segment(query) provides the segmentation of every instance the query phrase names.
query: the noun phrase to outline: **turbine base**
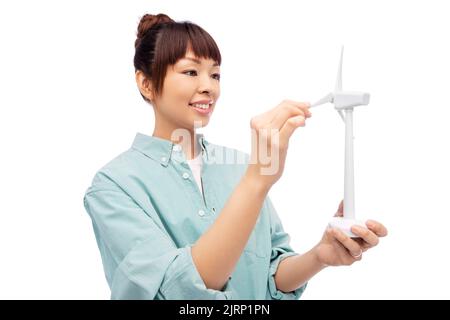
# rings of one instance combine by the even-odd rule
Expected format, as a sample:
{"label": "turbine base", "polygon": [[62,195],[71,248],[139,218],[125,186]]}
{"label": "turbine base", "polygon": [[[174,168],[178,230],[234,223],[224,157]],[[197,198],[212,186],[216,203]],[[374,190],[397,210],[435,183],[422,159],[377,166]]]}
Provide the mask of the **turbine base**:
{"label": "turbine base", "polygon": [[335,217],[328,223],[329,227],[336,228],[340,229],[342,231],[348,236],[352,238],[360,238],[352,232],[351,231],[351,227],[354,225],[358,225],[362,227],[367,228],[364,222],[358,220],[345,218],[341,217]]}

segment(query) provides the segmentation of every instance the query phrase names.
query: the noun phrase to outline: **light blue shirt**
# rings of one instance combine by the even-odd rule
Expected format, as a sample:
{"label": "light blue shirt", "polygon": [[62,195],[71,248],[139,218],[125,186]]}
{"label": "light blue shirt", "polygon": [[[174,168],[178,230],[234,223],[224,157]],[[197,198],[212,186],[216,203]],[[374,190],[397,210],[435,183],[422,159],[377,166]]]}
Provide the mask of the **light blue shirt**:
{"label": "light blue shirt", "polygon": [[197,185],[181,148],[170,141],[138,133],[130,149],[122,153],[98,171],[84,197],[84,205],[91,218],[107,281],[111,290],[111,299],[298,299],[307,285],[287,294],[276,289],[274,275],[281,260],[295,254],[289,245],[290,239],[284,230],[270,199],[266,197],[257,222],[246,246],[230,278],[222,290],[207,289],[197,270],[191,255],[191,247],[204,232],[212,225],[246,170],[249,157],[242,152],[207,142],[202,135],[198,134],[203,162],[201,173],[203,195]]}

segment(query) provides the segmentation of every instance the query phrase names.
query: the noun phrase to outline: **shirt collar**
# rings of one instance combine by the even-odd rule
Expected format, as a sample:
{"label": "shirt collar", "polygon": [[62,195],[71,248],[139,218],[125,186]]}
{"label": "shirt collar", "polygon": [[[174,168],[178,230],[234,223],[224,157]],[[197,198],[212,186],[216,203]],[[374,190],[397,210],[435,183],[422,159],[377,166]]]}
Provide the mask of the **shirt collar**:
{"label": "shirt collar", "polygon": [[[177,146],[173,142],[168,140],[152,136],[149,136],[138,132],[136,135],[132,145],[132,148],[137,150],[142,153],[166,167],[167,167],[172,155],[174,146]],[[206,159],[209,160],[210,154],[209,147],[209,143],[204,139],[204,135],[198,132],[196,135],[202,149],[202,154],[206,155]]]}

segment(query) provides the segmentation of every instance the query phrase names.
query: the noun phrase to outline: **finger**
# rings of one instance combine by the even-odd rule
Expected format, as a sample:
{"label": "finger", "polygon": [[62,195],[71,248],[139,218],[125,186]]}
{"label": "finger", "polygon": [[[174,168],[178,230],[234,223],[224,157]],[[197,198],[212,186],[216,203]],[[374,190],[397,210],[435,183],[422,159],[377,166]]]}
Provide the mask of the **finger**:
{"label": "finger", "polygon": [[351,229],[351,230],[354,234],[358,236],[371,247],[373,247],[377,245],[379,241],[378,237],[375,233],[368,229],[357,225],[353,225]]}
{"label": "finger", "polygon": [[277,129],[281,130],[282,128],[289,119],[293,117],[301,115],[306,119],[306,115],[304,111],[302,109],[295,106],[289,103],[284,102],[284,103],[279,106],[277,112],[271,122],[271,127]]}
{"label": "finger", "polygon": [[342,200],[339,205],[338,209],[334,216],[337,217],[342,217],[343,215],[343,207],[344,203],[343,200]]}
{"label": "finger", "polygon": [[280,110],[280,105],[277,105],[277,106],[263,113],[253,117],[251,122],[253,122],[253,126],[252,124],[251,127],[255,127],[264,128],[268,126],[274,119],[276,117]]}
{"label": "finger", "polygon": [[379,237],[383,237],[387,236],[388,232],[387,228],[382,224],[374,220],[367,220],[365,225]]}
{"label": "finger", "polygon": [[286,100],[286,102],[287,102],[302,110],[307,118],[311,117],[312,115],[310,108],[311,104],[308,102],[299,102],[290,100]]}
{"label": "finger", "polygon": [[359,244],[362,249],[363,253],[364,252],[371,248],[370,244],[369,244],[362,239],[360,238],[354,238],[355,241]]}
{"label": "finger", "polygon": [[305,103],[293,101],[291,100],[285,100],[275,107],[255,117],[262,125],[264,128],[267,124],[271,123],[278,114],[280,110],[280,107],[284,105],[291,105],[302,110],[303,110],[304,113],[306,118],[310,117],[311,116],[311,112],[309,109],[310,103],[305,102]]}
{"label": "finger", "polygon": [[298,127],[306,125],[305,124],[305,119],[303,115],[298,115],[298,116],[290,118],[286,121],[284,125],[281,129],[279,135],[280,142],[278,143],[281,145],[287,145],[290,138],[293,133]]}
{"label": "finger", "polygon": [[349,237],[339,229],[333,228],[332,231],[333,236],[347,249],[350,255],[354,258],[358,257],[359,259],[362,252],[362,249],[357,242]]}

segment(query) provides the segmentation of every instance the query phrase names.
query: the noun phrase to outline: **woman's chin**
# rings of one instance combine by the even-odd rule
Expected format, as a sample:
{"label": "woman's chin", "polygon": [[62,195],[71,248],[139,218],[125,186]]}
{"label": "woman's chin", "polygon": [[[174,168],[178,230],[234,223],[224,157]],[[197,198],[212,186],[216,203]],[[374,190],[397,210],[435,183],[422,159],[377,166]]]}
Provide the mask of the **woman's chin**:
{"label": "woman's chin", "polygon": [[195,128],[199,128],[206,127],[208,124],[210,120],[209,117],[208,118],[196,119],[193,122],[192,127]]}

